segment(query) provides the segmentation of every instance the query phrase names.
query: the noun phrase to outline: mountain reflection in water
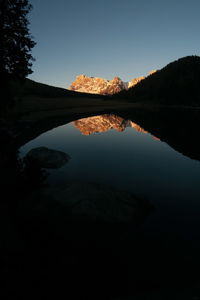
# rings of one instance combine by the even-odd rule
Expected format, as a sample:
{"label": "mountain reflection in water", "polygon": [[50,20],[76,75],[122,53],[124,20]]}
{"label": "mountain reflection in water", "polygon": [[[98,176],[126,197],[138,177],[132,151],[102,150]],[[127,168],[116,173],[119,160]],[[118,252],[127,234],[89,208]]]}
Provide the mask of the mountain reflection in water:
{"label": "mountain reflection in water", "polygon": [[[148,200],[153,205],[154,209],[138,230],[137,240],[133,239],[131,227],[126,227],[120,241],[121,224],[116,229],[116,248],[114,243],[111,249],[116,254],[102,256],[101,249],[95,258],[104,257],[112,258],[115,263],[115,255],[121,257],[128,267],[115,274],[122,280],[127,275],[126,279],[130,279],[129,274],[136,274],[136,287],[139,281],[142,287],[146,284],[157,286],[161,285],[168,287],[168,282],[177,286],[177,280],[181,284],[189,282],[192,273],[194,278],[194,271],[199,269],[200,265],[199,255],[200,245],[199,233],[200,223],[199,213],[200,209],[200,151],[198,140],[199,126],[199,112],[168,110],[156,111],[146,112],[142,110],[136,110],[120,114],[122,115],[107,114],[89,117],[69,122],[60,120],[51,127],[40,128],[40,135],[20,148],[22,158],[31,148],[44,146],[63,151],[69,154],[71,159],[67,165],[55,170],[48,170],[49,174],[46,183],[50,185],[69,184],[74,182],[99,184],[130,192]],[[111,260],[105,260],[103,276]],[[94,230],[94,240],[99,235]],[[105,237],[100,230],[99,236]],[[118,260],[115,268],[119,266]],[[111,278],[115,275],[113,270]],[[74,234],[76,241],[78,236]],[[158,137],[157,141],[153,135]],[[91,255],[92,251],[86,254]],[[169,278],[166,271],[169,271]]]}
{"label": "mountain reflection in water", "polygon": [[[197,161],[191,160],[181,154],[190,154],[198,158],[198,146],[194,146],[197,141],[195,133],[198,127],[193,127],[193,120],[197,120],[194,117],[189,120],[187,114],[187,123],[183,120],[179,124],[176,120],[176,127],[172,112],[161,115],[156,113],[142,114],[134,110],[133,115],[122,115],[106,114],[79,119],[45,132],[20,148],[22,157],[32,148],[44,146],[65,152],[69,154],[71,158],[70,162],[65,166],[57,170],[49,170],[48,184],[57,184],[67,182],[91,182],[109,185],[132,192],[137,193],[150,199],[162,199],[162,203],[169,203],[169,198],[174,199],[183,199],[200,197],[199,181],[200,175],[200,166]],[[179,114],[179,120],[181,120],[180,113]],[[137,123],[134,122],[134,116]],[[165,202],[162,197],[166,198]]]}
{"label": "mountain reflection in water", "polygon": [[[103,114],[105,115],[94,116],[80,119],[72,122],[76,128],[80,130],[83,135],[88,135],[96,133],[101,133],[114,129],[120,132],[124,131],[127,127],[131,127],[135,129],[136,131],[144,133],[149,133],[137,124],[130,120],[127,120],[119,116],[112,114]],[[160,140],[156,137],[153,137],[158,140]]]}

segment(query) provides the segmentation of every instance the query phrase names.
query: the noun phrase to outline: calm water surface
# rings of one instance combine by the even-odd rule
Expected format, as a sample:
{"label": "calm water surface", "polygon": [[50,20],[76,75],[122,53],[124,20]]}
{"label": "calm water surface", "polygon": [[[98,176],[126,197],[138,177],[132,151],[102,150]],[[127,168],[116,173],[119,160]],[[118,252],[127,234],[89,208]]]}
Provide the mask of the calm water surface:
{"label": "calm water surface", "polygon": [[156,234],[165,233],[198,244],[199,242],[200,214],[200,162],[189,158],[181,154],[149,133],[145,131],[136,124],[130,121],[126,121],[117,116],[109,115],[100,116],[82,119],[56,128],[45,133],[23,146],[20,150],[20,154],[22,157],[31,149],[37,147],[44,146],[66,152],[71,156],[70,162],[59,169],[53,170],[48,170],[49,175],[46,182],[52,185],[74,181],[85,182],[91,182],[105,184],[120,189],[129,191],[146,198],[153,204],[154,210],[143,225],[143,229],[150,233]]}

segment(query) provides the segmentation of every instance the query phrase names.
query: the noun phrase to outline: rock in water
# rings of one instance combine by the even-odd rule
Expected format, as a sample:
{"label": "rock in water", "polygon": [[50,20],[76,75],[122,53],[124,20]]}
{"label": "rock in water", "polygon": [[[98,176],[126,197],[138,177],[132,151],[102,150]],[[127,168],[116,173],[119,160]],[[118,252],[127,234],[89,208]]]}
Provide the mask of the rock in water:
{"label": "rock in water", "polygon": [[35,161],[40,167],[47,168],[58,168],[62,166],[68,162],[70,158],[71,157],[67,154],[61,151],[50,149],[46,147],[39,147],[32,149],[27,153],[26,158]]}

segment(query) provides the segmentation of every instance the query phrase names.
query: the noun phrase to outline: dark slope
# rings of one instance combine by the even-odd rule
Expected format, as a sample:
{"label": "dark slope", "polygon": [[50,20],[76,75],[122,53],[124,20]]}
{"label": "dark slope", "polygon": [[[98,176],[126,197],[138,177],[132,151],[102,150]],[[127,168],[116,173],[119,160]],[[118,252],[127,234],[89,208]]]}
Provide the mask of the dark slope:
{"label": "dark slope", "polygon": [[138,102],[139,101],[149,101],[153,103],[167,104],[196,105],[200,105],[200,57],[196,56],[187,56],[171,63],[164,67],[164,68],[149,76],[145,79],[132,88],[127,91],[123,91],[116,96],[121,97],[125,97],[130,99],[130,101]]}
{"label": "dark slope", "polygon": [[29,96],[29,95],[47,98],[74,97],[82,97],[99,98],[103,96],[99,95],[96,95],[92,94],[82,93],[71,91],[67,89],[61,88],[56,87],[41,83],[28,79],[27,78],[23,84],[21,84],[18,82],[12,82],[12,88],[14,92],[14,94],[19,94],[23,96]]}

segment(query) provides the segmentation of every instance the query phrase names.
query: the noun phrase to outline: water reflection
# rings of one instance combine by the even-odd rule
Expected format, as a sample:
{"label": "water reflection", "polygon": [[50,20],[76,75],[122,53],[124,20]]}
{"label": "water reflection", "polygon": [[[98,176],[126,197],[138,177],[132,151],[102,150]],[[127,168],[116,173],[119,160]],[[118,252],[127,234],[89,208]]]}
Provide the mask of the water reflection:
{"label": "water reflection", "polygon": [[[133,110],[119,112],[117,115],[111,114],[105,114],[101,116],[94,116],[94,114],[78,114],[67,116],[61,116],[50,119],[51,120],[45,119],[35,124],[25,126],[24,125],[16,139],[16,144],[19,148],[38,136],[48,131],[73,121],[73,124],[78,128],[86,135],[90,135],[91,133],[98,132],[102,133],[114,128],[119,132],[123,132],[127,128],[131,127],[144,133],[150,133],[156,139],[163,141],[181,153],[193,159],[200,160],[200,144],[197,138],[199,136],[200,126],[199,118],[200,116],[198,109],[191,110],[183,109],[178,109],[156,108],[149,110],[140,108],[136,108]],[[101,124],[95,124],[98,119],[101,119]]]}
{"label": "water reflection", "polygon": [[165,142],[174,149],[184,155],[196,160],[200,160],[200,144],[198,140],[200,129],[200,110],[197,108],[192,109],[182,108],[165,108],[154,108],[149,111],[140,108],[128,111],[120,114],[123,118],[127,119],[132,120],[138,124],[146,130],[160,139]]}
{"label": "water reflection", "polygon": [[[195,201],[200,195],[199,181],[200,175],[200,166],[197,161],[193,161],[176,151],[150,134],[145,130],[130,119],[111,114],[102,115],[84,118],[58,127],[44,133],[21,148],[21,156],[25,155],[31,148],[45,146],[51,149],[56,149],[68,153],[72,159],[67,165],[56,171],[51,171],[48,179],[48,183],[53,184],[65,183],[66,181],[77,182],[93,182],[108,185],[136,193],[154,201],[161,201],[162,206],[171,203],[176,199],[176,203],[191,198]],[[162,127],[157,126],[160,128],[159,135],[162,131]],[[174,127],[174,136],[176,131]]]}
{"label": "water reflection", "polygon": [[[189,282],[188,274],[194,274],[195,267],[198,271],[200,265],[199,258],[200,241],[199,236],[200,220],[199,216],[200,208],[200,165],[198,161],[190,159],[179,152],[199,160],[200,154],[197,138],[199,130],[199,119],[197,114],[191,115],[178,112],[150,112],[136,111],[119,116],[112,114],[83,118],[47,131],[20,148],[22,157],[32,148],[44,146],[69,153],[71,160],[67,165],[57,170],[51,170],[47,182],[50,185],[65,183],[101,184],[125,191],[132,192],[150,201],[155,209],[139,230],[138,240],[132,240],[133,236],[129,225],[122,233],[121,228],[115,228],[115,236],[106,226],[102,232],[102,226],[98,232],[95,227],[83,228],[82,232],[78,229],[73,232],[74,240],[82,242],[82,234],[92,229],[92,237],[101,237],[100,242],[105,240],[105,233],[114,250],[113,255],[102,255],[102,247],[95,257],[103,257],[104,267],[103,277],[114,253],[121,258],[130,266],[131,274],[135,272],[137,281],[151,284],[155,283],[159,286],[172,281],[177,285],[177,278],[182,284],[184,279]],[[67,236],[65,229],[61,221],[60,229]],[[148,131],[154,134],[163,141],[154,138]],[[120,275],[128,274],[127,270],[121,271]],[[96,252],[87,252],[88,257]],[[71,243],[66,243],[67,250]],[[170,277],[166,276],[170,271]],[[120,265],[115,263],[117,268]]]}
{"label": "water reflection", "polygon": [[[65,152],[69,154],[71,158],[70,162],[66,165],[57,170],[49,170],[49,176],[46,183],[50,185],[70,183],[70,182],[93,183],[101,184],[136,194],[140,197],[148,199],[156,209],[154,214],[147,221],[147,231],[154,232],[165,231],[183,235],[189,239],[194,235],[198,236],[200,224],[199,217],[200,205],[199,201],[200,197],[200,165],[198,161],[192,160],[176,151],[164,142],[157,140],[129,118],[120,117],[112,114],[109,114],[87,118],[83,118],[53,129],[44,133],[21,148],[21,156],[24,156],[32,148],[44,146]],[[161,126],[156,126],[159,136],[162,132],[166,133]],[[175,134],[177,128],[173,127],[174,140],[176,143]],[[183,145],[182,140],[177,138],[178,145]],[[148,118],[145,118],[146,124],[148,124]],[[166,126],[166,122],[163,122],[163,126]],[[99,134],[91,134],[97,132]]]}
{"label": "water reflection", "polygon": [[[106,132],[112,129],[114,129],[118,131],[119,132],[123,132],[127,127],[131,127],[135,129],[136,131],[144,133],[149,133],[149,132],[145,130],[137,124],[130,120],[127,120],[119,116],[112,114],[103,114],[105,115],[94,116],[80,119],[72,122],[76,128],[80,130],[80,132],[84,135],[88,135],[96,133],[101,133]],[[160,140],[156,137],[153,137],[158,140]]]}

